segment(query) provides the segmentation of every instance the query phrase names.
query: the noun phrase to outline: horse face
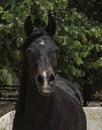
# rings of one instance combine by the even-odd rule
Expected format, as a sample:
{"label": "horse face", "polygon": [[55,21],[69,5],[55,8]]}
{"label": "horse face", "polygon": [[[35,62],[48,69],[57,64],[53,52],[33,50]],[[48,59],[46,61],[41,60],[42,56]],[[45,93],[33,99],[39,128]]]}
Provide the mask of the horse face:
{"label": "horse face", "polygon": [[30,75],[32,82],[32,83],[36,83],[38,89],[40,93],[41,94],[45,96],[47,95],[51,95],[54,91],[55,83],[55,69],[57,65],[56,51],[58,50],[57,46],[54,43],[53,39],[47,35],[45,35],[39,38],[36,38],[28,47],[26,50],[27,57],[28,61],[29,71],[30,71]]}

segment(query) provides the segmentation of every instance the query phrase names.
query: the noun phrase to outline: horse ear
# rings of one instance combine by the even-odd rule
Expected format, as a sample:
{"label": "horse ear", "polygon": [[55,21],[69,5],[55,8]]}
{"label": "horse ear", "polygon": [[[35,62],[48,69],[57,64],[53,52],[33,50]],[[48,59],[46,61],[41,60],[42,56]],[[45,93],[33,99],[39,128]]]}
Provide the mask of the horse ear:
{"label": "horse ear", "polygon": [[52,37],[55,33],[56,29],[56,23],[54,19],[51,14],[51,12],[49,12],[48,17],[48,22],[47,31]]}
{"label": "horse ear", "polygon": [[31,16],[28,16],[25,21],[24,25],[24,29],[26,33],[27,37],[28,36],[33,32],[33,25],[31,20]]}

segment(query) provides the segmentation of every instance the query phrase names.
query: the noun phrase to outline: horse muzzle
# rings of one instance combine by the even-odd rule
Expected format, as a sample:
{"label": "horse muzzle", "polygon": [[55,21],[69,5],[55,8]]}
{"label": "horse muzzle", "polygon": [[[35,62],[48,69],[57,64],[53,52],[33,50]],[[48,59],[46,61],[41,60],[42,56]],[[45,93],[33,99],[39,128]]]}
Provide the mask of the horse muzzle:
{"label": "horse muzzle", "polygon": [[43,73],[39,74],[37,78],[37,82],[40,94],[44,96],[48,96],[52,94],[54,92],[55,82],[55,75],[54,74],[50,72],[46,72],[44,71]]}

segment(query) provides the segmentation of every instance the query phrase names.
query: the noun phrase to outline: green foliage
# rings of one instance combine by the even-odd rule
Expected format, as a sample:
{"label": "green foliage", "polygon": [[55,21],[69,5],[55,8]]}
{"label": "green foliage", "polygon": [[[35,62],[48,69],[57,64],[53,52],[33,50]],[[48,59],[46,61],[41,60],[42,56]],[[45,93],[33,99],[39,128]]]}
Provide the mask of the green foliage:
{"label": "green foliage", "polygon": [[[26,17],[31,14],[33,20],[35,25],[39,27],[39,26],[43,26],[45,30],[46,28],[48,11],[51,10],[52,14],[55,18],[57,25],[57,29],[55,37],[56,42],[60,49],[59,66],[57,72],[58,74],[63,76],[75,82],[76,82],[82,87],[81,85],[83,84],[84,80],[89,84],[94,87],[96,84],[101,88],[102,81],[94,74],[100,74],[100,77],[102,77],[102,73],[100,73],[100,72],[102,65],[102,23],[97,21],[92,20],[90,15],[90,20],[87,14],[88,10],[86,10],[86,4],[84,8],[83,3],[83,1],[80,2],[80,5],[83,10],[79,12],[77,6],[73,6],[71,5],[76,5],[76,1],[58,0],[60,1],[54,0],[44,0],[46,1],[38,0],[32,0],[34,1],[26,0],[21,0],[23,1],[17,3],[13,2],[5,4],[3,3],[4,6],[0,6],[0,18],[2,22],[0,24],[0,54],[2,55],[1,59],[2,63],[0,69],[1,71],[5,69],[6,68],[11,76],[12,78],[12,73],[15,72],[17,76],[18,75],[19,69],[20,57],[20,53],[17,48],[23,43],[25,36],[23,29],[23,24]],[[92,4],[93,4],[92,0],[91,0],[87,2],[87,9],[92,12],[92,9],[94,9]],[[97,15],[92,13],[92,18]],[[3,75],[2,73],[1,79],[3,79]],[[100,84],[96,83],[99,81]],[[82,13],[83,11],[87,13]]]}
{"label": "green foliage", "polygon": [[12,82],[12,76],[8,71],[7,69],[0,69],[0,75],[2,75],[0,78],[0,84],[2,85],[6,85],[4,84],[8,85],[12,85],[13,80]]}
{"label": "green foliage", "polygon": [[3,8],[4,7],[0,6],[0,14],[3,13]]}
{"label": "green foliage", "polygon": [[102,1],[100,0],[87,0],[89,1],[85,0],[77,0],[79,1],[73,0],[69,0],[69,5],[67,5],[71,8],[75,7],[76,9],[77,7],[77,10],[85,15],[91,20],[94,19],[92,20],[97,20],[98,22],[102,22],[102,12],[101,14],[102,10]]}
{"label": "green foliage", "polygon": [[[19,74],[18,74],[19,72],[20,54],[18,47],[23,43],[24,33],[23,24],[24,20],[28,14],[28,6],[26,10],[25,9],[26,6],[25,3],[20,4],[19,2],[17,6],[15,5],[17,4],[12,2],[12,5],[10,2],[6,4],[5,4],[6,2],[4,4],[5,6],[4,7],[0,6],[0,22],[1,20],[0,27],[0,56],[1,54],[0,61],[1,65],[0,66],[0,77],[1,75],[0,82],[1,84],[6,84],[12,85],[13,82],[11,82],[13,79],[13,73],[16,73],[17,77]],[[5,71],[6,69],[7,73],[5,73],[4,69]],[[4,82],[5,83],[3,83],[3,79],[5,79]],[[7,82],[10,80],[10,83]],[[10,76],[10,77],[8,76],[9,74]],[[3,74],[4,72],[5,74]]]}

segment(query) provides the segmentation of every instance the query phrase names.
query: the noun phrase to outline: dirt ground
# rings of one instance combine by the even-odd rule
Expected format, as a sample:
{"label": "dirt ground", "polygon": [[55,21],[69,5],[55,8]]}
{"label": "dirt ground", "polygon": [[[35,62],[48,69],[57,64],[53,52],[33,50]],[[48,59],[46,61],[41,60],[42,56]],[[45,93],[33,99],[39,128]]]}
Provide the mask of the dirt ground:
{"label": "dirt ground", "polygon": [[1,103],[0,101],[0,117],[7,113],[8,112],[15,109],[15,102],[6,102],[2,101]]}

